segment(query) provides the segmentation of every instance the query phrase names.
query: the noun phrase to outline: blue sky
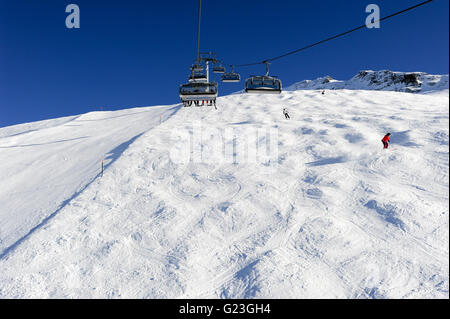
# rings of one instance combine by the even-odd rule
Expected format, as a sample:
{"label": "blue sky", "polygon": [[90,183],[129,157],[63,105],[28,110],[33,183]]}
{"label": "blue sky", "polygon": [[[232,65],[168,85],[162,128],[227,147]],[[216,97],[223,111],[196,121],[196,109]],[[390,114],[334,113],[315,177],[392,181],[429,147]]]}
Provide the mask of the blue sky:
{"label": "blue sky", "polygon": [[[197,0],[147,1],[63,0],[0,0],[0,127],[21,123],[101,110],[114,110],[130,107],[179,103],[178,86],[187,80],[190,65],[195,57],[197,29]],[[285,53],[363,24],[367,15],[364,8],[371,3],[380,5],[381,17],[418,3],[423,0],[348,0],[344,1],[312,0],[203,0],[201,47],[202,51],[215,51],[225,64],[240,64],[258,61]],[[344,37],[278,61],[271,65],[271,74],[279,76],[286,86],[298,81],[329,75],[338,79],[348,79],[362,69],[406,71],[422,71],[434,74],[447,74],[449,58],[449,0],[436,0],[430,4],[382,23],[380,29],[364,29]],[[67,29],[65,7],[71,3],[78,4],[81,12],[81,29]],[[244,88],[242,82],[237,84],[220,84],[219,94],[224,95]],[[244,79],[249,74],[264,73],[264,65],[238,69]]]}

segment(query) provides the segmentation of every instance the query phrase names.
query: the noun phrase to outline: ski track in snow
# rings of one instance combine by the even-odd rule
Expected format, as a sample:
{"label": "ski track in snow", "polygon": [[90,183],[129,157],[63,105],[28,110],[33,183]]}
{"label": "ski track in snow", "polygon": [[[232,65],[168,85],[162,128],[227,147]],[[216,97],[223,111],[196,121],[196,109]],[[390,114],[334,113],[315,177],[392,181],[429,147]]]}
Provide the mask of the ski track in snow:
{"label": "ski track in snow", "polygon": [[[448,298],[449,240],[448,127],[449,123],[448,94],[413,95],[409,93],[337,90],[322,96],[319,91],[289,91],[277,96],[235,94],[218,99],[218,108],[180,108],[176,106],[144,108],[114,112],[99,112],[32,125],[0,129],[0,159],[7,164],[0,169],[0,200],[1,204],[0,246],[3,250],[0,260],[0,298],[374,298]],[[185,137],[198,119],[222,131],[232,127],[241,138],[249,127],[278,129],[278,168],[271,174],[263,173],[264,164],[242,163],[175,163],[169,155],[174,141],[173,132]],[[103,178],[98,177],[99,160],[110,151],[111,155]],[[387,131],[392,133],[391,149],[383,151],[380,140]],[[206,138],[201,142],[204,149],[213,147],[214,140]],[[283,120],[282,107],[287,107],[292,120]],[[160,114],[165,121],[159,126]]]}

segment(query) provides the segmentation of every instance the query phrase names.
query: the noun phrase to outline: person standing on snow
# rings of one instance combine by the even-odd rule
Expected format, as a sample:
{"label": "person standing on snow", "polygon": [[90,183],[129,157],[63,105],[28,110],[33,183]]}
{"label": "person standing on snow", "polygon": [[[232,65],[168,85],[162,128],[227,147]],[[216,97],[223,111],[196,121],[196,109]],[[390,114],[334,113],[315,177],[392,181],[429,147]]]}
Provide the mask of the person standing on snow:
{"label": "person standing on snow", "polygon": [[390,135],[392,134],[388,133],[383,137],[384,138],[380,141],[382,141],[384,148],[385,149],[387,149],[389,145],[390,141]]}
{"label": "person standing on snow", "polygon": [[290,119],[290,117],[286,108],[283,108],[283,114],[284,114],[286,119]]}

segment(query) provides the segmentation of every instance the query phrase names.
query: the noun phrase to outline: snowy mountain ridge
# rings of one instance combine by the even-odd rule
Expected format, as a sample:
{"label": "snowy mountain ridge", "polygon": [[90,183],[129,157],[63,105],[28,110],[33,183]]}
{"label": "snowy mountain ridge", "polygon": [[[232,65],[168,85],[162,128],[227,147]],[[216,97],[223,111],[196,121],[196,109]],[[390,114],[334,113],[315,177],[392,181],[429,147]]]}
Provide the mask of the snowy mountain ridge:
{"label": "snowy mountain ridge", "polygon": [[294,84],[283,89],[287,91],[304,90],[339,90],[343,89],[354,90],[369,90],[394,91],[412,93],[424,93],[432,91],[439,91],[449,89],[449,75],[433,75],[423,72],[394,72],[389,70],[375,71],[369,70],[359,71],[359,73],[347,81],[336,80],[329,76],[317,78],[316,80],[305,80]]}

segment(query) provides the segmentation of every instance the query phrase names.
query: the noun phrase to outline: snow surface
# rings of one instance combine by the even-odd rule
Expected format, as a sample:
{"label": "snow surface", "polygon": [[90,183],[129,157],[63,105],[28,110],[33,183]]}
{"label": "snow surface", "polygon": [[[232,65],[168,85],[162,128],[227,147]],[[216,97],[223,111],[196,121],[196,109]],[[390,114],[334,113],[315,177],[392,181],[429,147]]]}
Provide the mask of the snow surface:
{"label": "snow surface", "polygon": [[129,144],[143,133],[158,124],[164,118],[168,117],[176,109],[169,107],[154,107],[146,109],[138,108],[113,112],[94,112],[82,115],[0,128],[0,204],[0,256],[2,256],[36,226],[55,213],[98,176],[103,157],[106,166],[119,157]]}
{"label": "snow surface", "polygon": [[[0,298],[390,298],[449,298],[449,90],[436,94],[421,94],[360,90],[340,90],[330,91],[298,90],[270,96],[238,94],[218,98],[218,108],[183,108],[179,105],[143,108],[113,112],[100,112],[0,129]],[[265,156],[250,145],[256,140],[279,149]],[[258,154],[258,161],[245,160],[238,145],[243,141],[249,142],[248,154]],[[383,151],[380,140],[387,131],[392,133],[391,149]],[[233,157],[228,163],[214,151],[223,139],[223,150]],[[106,154],[107,167],[103,177],[99,176],[100,159]],[[284,106],[290,111],[291,121],[285,120],[282,113]],[[188,146],[188,161],[182,161],[183,146]],[[201,126],[202,140],[191,135]],[[203,150],[201,160],[195,150]]]}

